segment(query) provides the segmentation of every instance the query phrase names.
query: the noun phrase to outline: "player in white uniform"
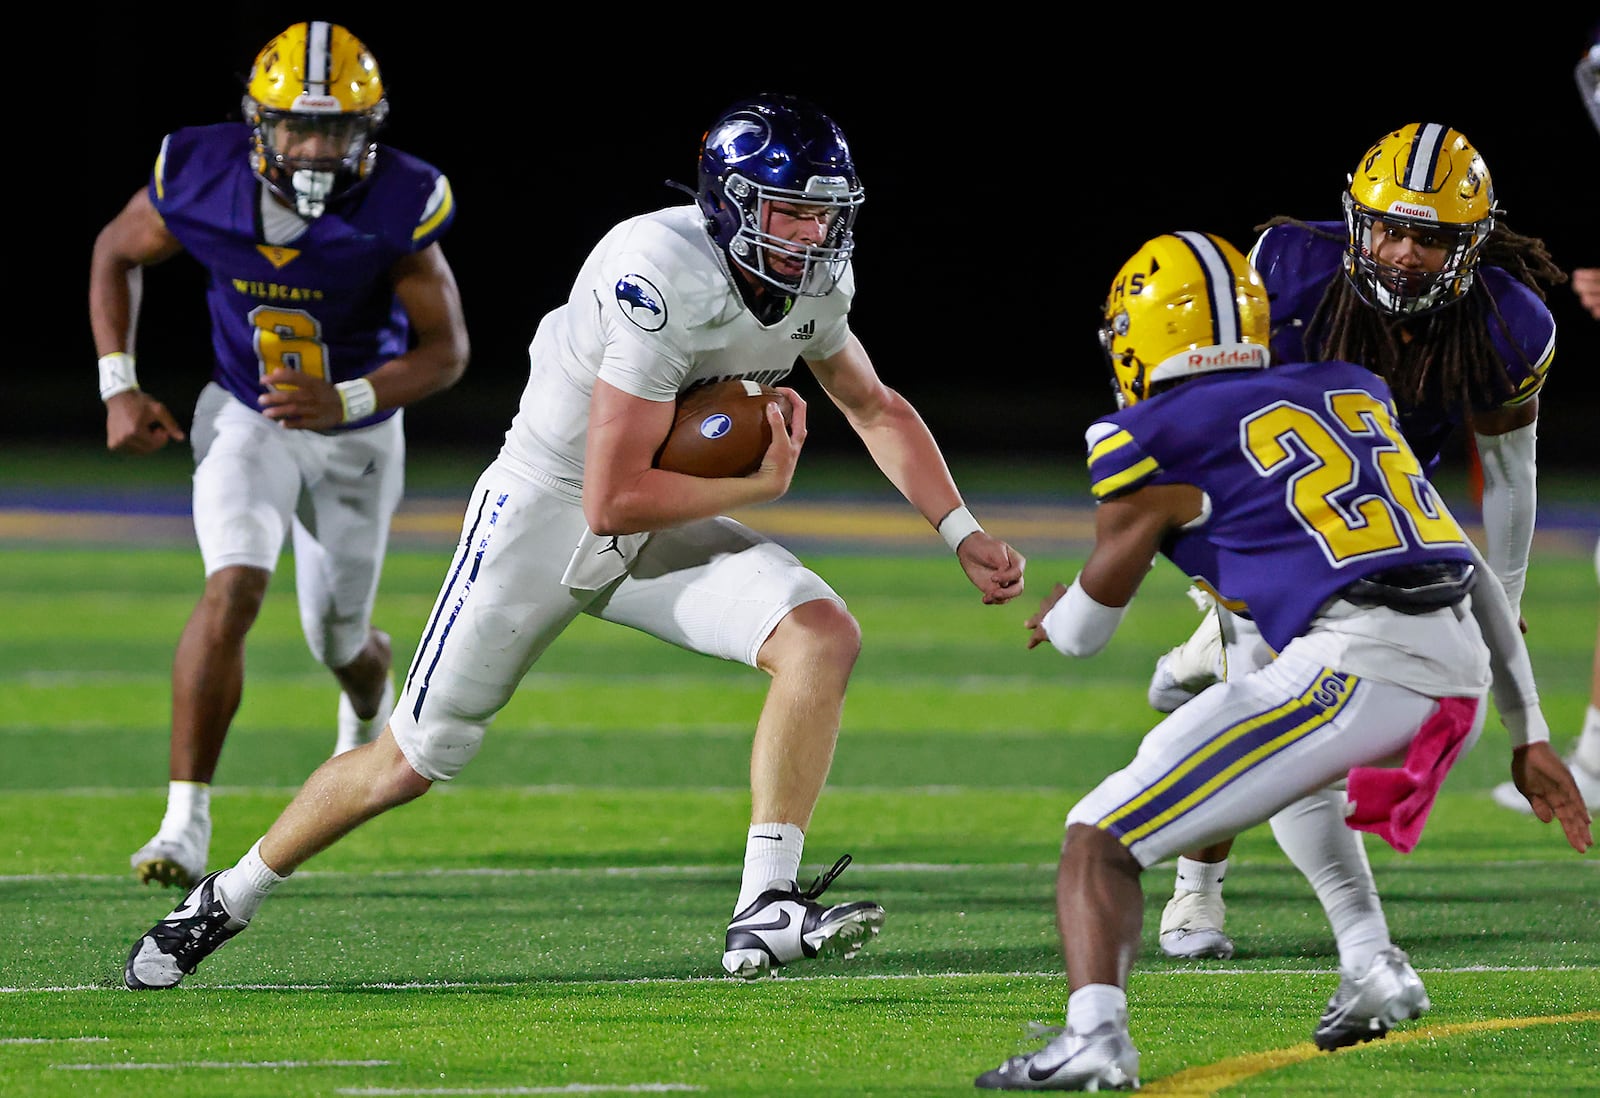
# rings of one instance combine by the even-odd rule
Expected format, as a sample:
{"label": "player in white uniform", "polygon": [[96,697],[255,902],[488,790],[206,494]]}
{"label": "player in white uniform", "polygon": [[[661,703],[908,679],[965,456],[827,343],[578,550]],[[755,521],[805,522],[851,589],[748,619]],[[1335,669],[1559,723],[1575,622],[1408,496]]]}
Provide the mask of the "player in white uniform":
{"label": "player in white uniform", "polygon": [[758,471],[743,478],[702,479],[655,469],[651,460],[670,430],[677,396],[698,383],[734,376],[779,383],[800,356],[887,476],[945,539],[986,604],[1005,603],[1023,591],[1023,557],[982,530],[964,505],[935,441],[913,407],[880,379],[850,326],[852,225],[863,194],[844,136],[828,116],[802,101],[773,95],[735,104],[711,126],[702,147],[696,203],[628,219],[606,234],[581,269],[568,302],[543,318],[530,348],[530,380],[499,457],[482,474],[466,509],[461,537],[387,730],[372,744],[328,761],[238,865],[203,880],[176,911],[136,941],[124,971],[129,988],[171,987],[250,920],[268,892],[308,858],[360,823],[455,776],[476,753],[487,726],[543,652],[581,612],[641,630],[685,649],[758,667],[772,677],[751,750],[752,811],[741,888],[725,938],[724,969],[746,979],[818,954],[852,956],[880,929],[884,912],[875,902],[816,903],[850,856],[802,890],[797,883],[806,829],[830,767],[860,631],[840,596],[787,550],[722,513],[779,498],[788,490],[806,435],[806,403],[795,390],[789,434],[775,405],[767,408],[774,438]]}
{"label": "player in white uniform", "polygon": [[[1414,844],[1450,765],[1481,733],[1492,659],[1470,605],[1482,598],[1501,629],[1517,629],[1510,605],[1398,432],[1393,394],[1376,374],[1348,362],[1268,364],[1268,289],[1243,255],[1220,237],[1185,231],[1148,240],[1117,273],[1105,304],[1101,337],[1117,388],[1119,409],[1087,430],[1089,480],[1097,502],[1095,545],[1071,587],[1057,584],[1029,620],[1029,649],[1047,643],[1072,657],[1092,657],[1109,642],[1158,553],[1256,625],[1279,656],[1261,669],[1212,685],[1147,733],[1131,761],[1070,807],[1056,882],[1056,911],[1069,983],[1065,1030],[1036,1052],[1008,1059],[974,1080],[981,1089],[1090,1090],[1138,1087],[1139,1058],[1129,1032],[1127,980],[1140,943],[1144,870],[1186,849],[1231,836],[1348,774],[1353,826],[1377,832],[1402,852]],[[1427,997],[1402,951],[1379,952],[1364,971],[1343,975],[1313,1038],[1325,1050],[1383,1035],[1391,1024],[1427,1009]],[[1581,853],[1593,843],[1590,821],[1569,773],[1546,741],[1517,746],[1511,766],[1519,789],[1552,806],[1571,845]]]}

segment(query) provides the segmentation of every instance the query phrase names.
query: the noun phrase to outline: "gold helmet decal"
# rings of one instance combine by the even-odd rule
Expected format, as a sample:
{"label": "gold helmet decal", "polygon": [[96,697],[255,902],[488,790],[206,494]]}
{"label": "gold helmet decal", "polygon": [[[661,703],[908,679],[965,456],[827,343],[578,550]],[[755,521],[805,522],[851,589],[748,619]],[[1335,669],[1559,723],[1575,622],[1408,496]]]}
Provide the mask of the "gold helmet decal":
{"label": "gold helmet decal", "polygon": [[1123,266],[1114,279],[1104,307],[1100,337],[1110,365],[1119,406],[1125,407],[1150,396],[1154,385],[1213,371],[1263,368],[1269,364],[1270,309],[1264,284],[1245,256],[1225,240],[1212,234],[1184,231],[1160,236],[1146,242]]}

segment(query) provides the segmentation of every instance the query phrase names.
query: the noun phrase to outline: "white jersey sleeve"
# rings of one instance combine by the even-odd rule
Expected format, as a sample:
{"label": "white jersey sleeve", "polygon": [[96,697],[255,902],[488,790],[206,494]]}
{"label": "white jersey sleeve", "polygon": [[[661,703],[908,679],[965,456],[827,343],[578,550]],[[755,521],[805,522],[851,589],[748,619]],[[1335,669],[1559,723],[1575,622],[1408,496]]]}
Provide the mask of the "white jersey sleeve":
{"label": "white jersey sleeve", "polygon": [[623,221],[607,233],[591,252],[577,276],[567,302],[543,317],[530,348],[529,379],[502,453],[546,479],[562,483],[575,494],[581,487],[589,404],[596,378],[642,399],[666,402],[699,382],[743,377],[766,384],[780,384],[799,360],[825,358],[843,348],[850,337],[848,315],[855,283],[848,267],[833,292],[823,298],[797,297],[784,317],[764,326],[748,309],[696,206],[663,209]]}

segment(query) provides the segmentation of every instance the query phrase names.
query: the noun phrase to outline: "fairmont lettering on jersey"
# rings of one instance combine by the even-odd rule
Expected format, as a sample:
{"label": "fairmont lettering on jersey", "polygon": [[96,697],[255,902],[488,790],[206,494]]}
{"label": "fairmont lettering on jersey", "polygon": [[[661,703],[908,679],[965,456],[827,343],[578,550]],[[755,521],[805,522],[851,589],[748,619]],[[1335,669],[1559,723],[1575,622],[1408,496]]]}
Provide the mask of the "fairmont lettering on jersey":
{"label": "fairmont lettering on jersey", "polygon": [[230,281],[234,289],[239,294],[262,300],[301,302],[324,300],[325,291],[313,288],[297,287],[268,282],[235,278]]}

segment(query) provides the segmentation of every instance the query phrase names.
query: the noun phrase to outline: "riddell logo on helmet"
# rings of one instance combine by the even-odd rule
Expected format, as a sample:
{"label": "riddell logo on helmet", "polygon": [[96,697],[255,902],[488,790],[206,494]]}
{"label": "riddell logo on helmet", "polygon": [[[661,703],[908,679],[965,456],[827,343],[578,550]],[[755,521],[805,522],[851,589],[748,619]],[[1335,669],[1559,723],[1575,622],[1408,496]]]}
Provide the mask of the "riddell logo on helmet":
{"label": "riddell logo on helmet", "polygon": [[1193,369],[1207,370],[1234,367],[1261,367],[1265,365],[1263,348],[1252,345],[1242,348],[1230,348],[1223,350],[1213,348],[1194,351],[1189,354],[1186,361],[1187,366]]}
{"label": "riddell logo on helmet", "polygon": [[319,95],[308,93],[302,93],[294,99],[291,109],[295,111],[322,113],[335,113],[342,112],[342,106],[336,97],[329,95]]}
{"label": "riddell logo on helmet", "polygon": [[1431,207],[1415,205],[1400,201],[1395,201],[1388,212],[1414,218],[1432,221],[1439,221],[1437,212]]}

